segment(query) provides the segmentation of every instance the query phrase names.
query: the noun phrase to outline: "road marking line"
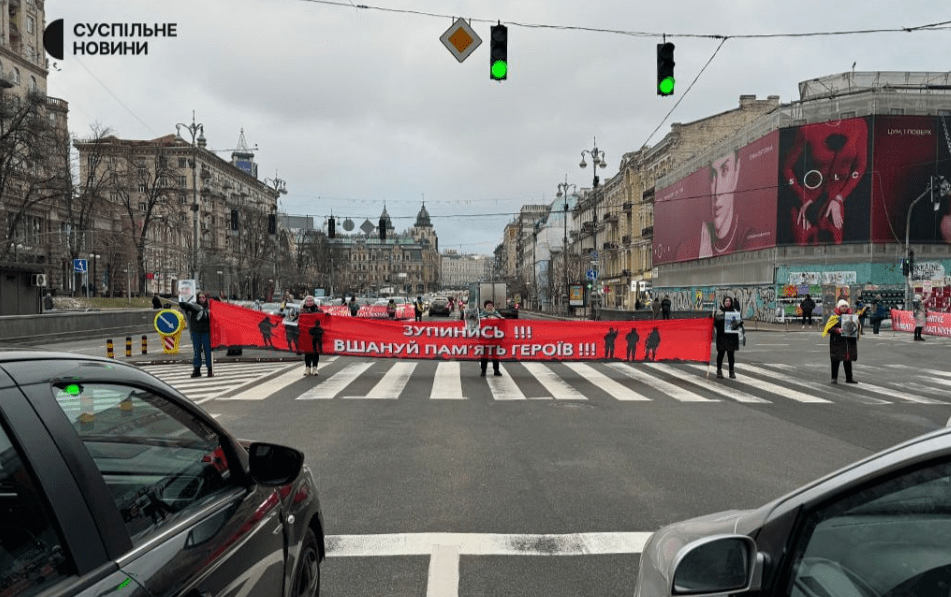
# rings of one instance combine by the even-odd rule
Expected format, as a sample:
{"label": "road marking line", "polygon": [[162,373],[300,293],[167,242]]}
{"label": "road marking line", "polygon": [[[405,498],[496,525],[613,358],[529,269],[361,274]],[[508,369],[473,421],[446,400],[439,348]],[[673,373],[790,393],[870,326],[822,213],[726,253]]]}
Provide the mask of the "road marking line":
{"label": "road marking line", "polygon": [[431,553],[426,597],[458,597],[459,581],[459,564],[460,556],[458,548],[453,545],[433,545]]}
{"label": "road marking line", "polygon": [[[237,394],[227,397],[218,398],[222,400],[264,400],[288,385],[304,378],[302,370],[298,362],[282,369],[281,374],[249,389]],[[257,380],[241,385],[238,389],[248,385]]]}
{"label": "road marking line", "polygon": [[[777,395],[786,398],[800,402],[809,403],[822,403],[831,404],[832,402],[828,400],[814,396],[776,384],[759,380],[745,375],[741,380],[731,380],[730,383],[738,385],[748,385]],[[776,372],[765,369],[748,364],[742,364],[741,368],[768,376],[776,377]]]}
{"label": "road marking line", "polygon": [[327,557],[358,557],[431,555],[435,546],[454,546],[460,555],[543,556],[573,556],[641,553],[652,532],[597,532],[595,533],[547,534],[531,535],[527,534],[423,533],[365,535],[328,535],[326,539]]}
{"label": "road marking line", "polygon": [[622,401],[650,401],[650,399],[640,394],[607,376],[589,364],[573,362],[565,364],[571,369],[598,388],[606,392],[616,399]]}
{"label": "road marking line", "polygon": [[463,394],[461,379],[461,362],[456,361],[454,362],[441,362],[437,364],[433,385],[430,396],[430,400],[439,400],[443,399],[454,400],[467,399]]}
{"label": "road marking line", "polygon": [[[855,386],[850,388],[849,393],[856,393],[865,391],[884,396],[893,400],[899,400],[907,402],[923,404],[948,404],[947,402],[936,399],[915,396],[903,393],[899,390],[893,390],[863,381]],[[793,367],[786,365],[776,365],[779,367]],[[929,388],[934,391],[934,388]]]}
{"label": "road marking line", "polygon": [[676,400],[683,402],[719,402],[719,399],[709,399],[700,395],[661,379],[647,374],[639,370],[632,366],[620,363],[609,363],[608,366],[631,378],[662,391]]}
{"label": "road marking line", "polygon": [[[865,404],[890,404],[893,402],[872,397],[864,396],[851,391],[846,394],[841,395],[857,399]],[[832,387],[820,383],[800,380],[797,383],[819,392],[828,391]],[[771,364],[770,367],[792,372],[800,371],[797,367],[783,364]]]}
{"label": "road marking line", "polygon": [[328,399],[332,399],[374,364],[371,362],[362,362],[348,365],[325,381],[297,397],[296,400]]}
{"label": "road marking line", "polygon": [[522,366],[537,379],[552,396],[559,400],[587,400],[587,398],[566,382],[546,365],[536,362],[523,362]]}
{"label": "road marking line", "polygon": [[[734,401],[746,403],[762,403],[769,404],[771,401],[752,395],[740,392],[736,388],[717,382],[713,379],[709,379],[705,377],[682,377],[684,372],[667,364],[652,362],[646,366],[660,370],[717,394]],[[698,366],[702,369],[707,369],[703,366]]]}
{"label": "road marking line", "polygon": [[342,396],[346,399],[397,399],[409,381],[416,366],[415,362],[397,362],[390,368],[379,382],[364,396]]}
{"label": "road marking line", "polygon": [[[500,365],[501,377],[497,377],[493,374],[487,378],[488,386],[495,401],[528,400],[527,398],[512,378],[508,370]],[[487,375],[489,375],[487,368]]]}

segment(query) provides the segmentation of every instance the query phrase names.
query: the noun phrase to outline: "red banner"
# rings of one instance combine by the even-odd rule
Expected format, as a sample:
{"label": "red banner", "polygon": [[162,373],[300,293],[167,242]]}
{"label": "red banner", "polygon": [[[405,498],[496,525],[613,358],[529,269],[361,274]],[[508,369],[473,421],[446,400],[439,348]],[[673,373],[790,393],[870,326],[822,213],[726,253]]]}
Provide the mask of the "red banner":
{"label": "red banner", "polygon": [[[388,315],[386,305],[362,305],[359,309],[357,317],[387,319]],[[350,309],[348,305],[323,305],[319,307],[320,312],[338,316],[350,316]],[[401,304],[396,306],[396,310],[395,319],[401,320],[406,319],[415,319],[415,307],[411,304]]]}
{"label": "red banner", "polygon": [[211,301],[211,340],[213,348],[225,347],[264,348],[296,352],[314,352],[313,342],[319,337],[321,354],[388,358],[478,360],[484,356],[497,357],[501,360],[566,361],[602,360],[674,360],[708,362],[710,358],[713,326],[713,318],[622,322],[543,321],[505,319],[484,319],[479,328],[468,329],[464,321],[403,322],[317,313],[302,313],[296,325],[286,325],[281,317],[221,302]]}
{"label": "red banner", "polygon": [[[929,312],[926,325],[923,329],[923,334],[946,337],[951,337],[951,313]],[[891,309],[892,330],[913,332],[915,328],[914,318],[912,312]]]}

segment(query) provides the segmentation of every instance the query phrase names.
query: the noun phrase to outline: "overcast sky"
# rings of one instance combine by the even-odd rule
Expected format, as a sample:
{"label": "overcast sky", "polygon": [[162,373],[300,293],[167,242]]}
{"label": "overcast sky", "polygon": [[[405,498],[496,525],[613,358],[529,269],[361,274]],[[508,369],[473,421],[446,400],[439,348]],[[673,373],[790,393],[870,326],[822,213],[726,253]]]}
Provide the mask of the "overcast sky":
{"label": "overcast sky", "polygon": [[[582,151],[596,145],[607,154],[602,181],[616,174],[622,154],[662,140],[672,122],[688,122],[737,107],[740,94],[779,95],[783,104],[797,99],[799,81],[851,70],[944,72],[951,69],[951,30],[759,39],[727,39],[706,69],[702,70],[722,41],[708,36],[894,29],[951,21],[951,6],[932,0],[769,3],[762,0],[655,2],[628,0],[359,0],[355,3],[387,11],[302,0],[46,0],[46,22],[64,18],[66,55],[49,74],[48,95],[69,101],[70,131],[85,138],[94,124],[110,128],[120,138],[149,139],[175,132],[175,123],[202,122],[209,149],[235,149],[241,128],[256,152],[260,178],[284,178],[288,190],[279,207],[287,213],[313,216],[320,227],[329,215],[376,222],[385,205],[399,231],[412,225],[424,199],[443,250],[489,254],[502,241],[502,230],[523,204],[553,202],[559,181],[590,187],[593,170],[578,168]],[[148,56],[76,56],[72,50],[76,23],[140,23],[176,23],[176,38],[148,38]],[[438,40],[457,16],[467,18],[484,43],[461,64]],[[500,83],[489,80],[489,27],[497,20],[509,26],[509,79]],[[664,32],[675,45],[677,92],[671,97],[656,96],[656,46]],[[650,135],[680,99],[680,105],[655,135]]]}

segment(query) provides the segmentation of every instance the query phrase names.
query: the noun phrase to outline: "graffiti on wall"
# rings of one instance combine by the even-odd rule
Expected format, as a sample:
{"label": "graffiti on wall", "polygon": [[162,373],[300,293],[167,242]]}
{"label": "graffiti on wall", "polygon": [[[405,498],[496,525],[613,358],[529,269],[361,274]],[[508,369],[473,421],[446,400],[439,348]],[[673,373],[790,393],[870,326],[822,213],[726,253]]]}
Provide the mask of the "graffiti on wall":
{"label": "graffiti on wall", "polygon": [[665,289],[657,294],[661,297],[666,295],[670,298],[673,310],[698,310],[698,292],[701,296],[701,308],[712,310],[722,302],[723,298],[730,296],[744,320],[756,320],[773,322],[777,320],[775,311],[777,296],[777,291],[773,285],[753,285],[751,286],[731,286],[682,289]]}

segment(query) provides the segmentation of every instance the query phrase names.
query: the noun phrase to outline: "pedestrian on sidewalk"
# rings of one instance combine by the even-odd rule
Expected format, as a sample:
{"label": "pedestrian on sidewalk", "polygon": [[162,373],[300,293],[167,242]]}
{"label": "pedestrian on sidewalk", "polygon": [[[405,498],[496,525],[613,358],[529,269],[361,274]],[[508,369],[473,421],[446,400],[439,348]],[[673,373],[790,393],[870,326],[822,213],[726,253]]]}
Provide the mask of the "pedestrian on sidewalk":
{"label": "pedestrian on sidewalk", "polygon": [[424,309],[424,305],[421,296],[417,296],[415,303],[414,301],[415,321],[418,322],[422,322],[423,315]]}
{"label": "pedestrian on sidewalk", "polygon": [[360,306],[357,301],[355,296],[351,296],[349,304],[349,312],[352,317],[357,317],[360,309]]}
{"label": "pedestrian on sidewalk", "polygon": [[[304,357],[305,367],[304,376],[312,375],[317,376],[317,364],[319,357],[319,352],[315,346],[313,351],[304,351]],[[301,314],[308,313],[318,313],[319,309],[313,296],[307,295],[304,300],[300,310]],[[319,321],[315,321],[315,327],[320,327]],[[311,329],[312,339],[312,345],[314,344],[313,339],[313,328]],[[322,328],[320,334],[322,339]]]}
{"label": "pedestrian on sidewalk", "polygon": [[[717,379],[723,379],[722,367],[724,356],[727,356],[729,371],[729,379],[736,379],[735,370],[735,353],[739,348],[740,333],[726,333],[726,312],[735,311],[732,297],[726,296],[722,301],[719,309],[714,316],[714,326],[716,333],[717,363]],[[739,328],[743,327],[742,322],[739,322]]]}
{"label": "pedestrian on sidewalk", "polygon": [[841,316],[850,314],[851,310],[846,300],[840,299],[837,303],[834,312],[829,318],[823,332],[823,337],[830,335],[831,383],[838,384],[837,380],[840,363],[842,363],[846,374],[846,383],[857,384],[853,377],[852,362],[857,361],[857,337],[848,337],[843,335],[842,328]]}
{"label": "pedestrian on sidewalk", "polygon": [[923,329],[927,323],[927,319],[928,313],[927,309],[923,303],[922,298],[920,294],[915,294],[913,300],[913,315],[915,324],[914,335],[914,341],[924,341],[922,335]]}
{"label": "pedestrian on sidewalk", "polygon": [[671,319],[671,302],[669,298],[669,295],[665,295],[663,300],[661,302],[661,307],[663,319]]}
{"label": "pedestrian on sidewalk", "polygon": [[661,303],[659,297],[654,297],[651,307],[652,309],[652,316],[655,320],[660,318],[661,314]]}
{"label": "pedestrian on sidewalk", "polygon": [[812,326],[813,322],[812,315],[816,305],[810,294],[807,293],[806,298],[799,304],[802,315],[802,326],[804,329],[806,325]]}
{"label": "pedestrian on sidewalk", "polygon": [[211,352],[210,329],[211,316],[206,293],[198,291],[195,303],[180,301],[178,306],[187,314],[189,330],[193,346],[193,372],[191,377],[196,378],[201,376],[202,356],[203,351],[208,377],[213,377],[213,369]]}
{"label": "pedestrian on sidewalk", "polygon": [[[324,331],[319,320],[315,320],[314,324],[311,328],[309,332],[312,342],[312,351],[311,355],[312,369],[309,374],[313,376],[318,376],[318,367],[319,357],[322,351],[322,342]],[[305,359],[309,355],[305,354]]]}
{"label": "pedestrian on sidewalk", "polygon": [[881,296],[877,295],[872,300],[869,319],[873,329],[873,334],[875,335],[879,334],[882,321],[886,319],[887,311],[883,303]]}
{"label": "pedestrian on sidewalk", "polygon": [[856,303],[856,315],[858,316],[859,324],[859,335],[864,334],[864,330],[866,322],[868,316],[869,306],[864,304],[860,299]]}

